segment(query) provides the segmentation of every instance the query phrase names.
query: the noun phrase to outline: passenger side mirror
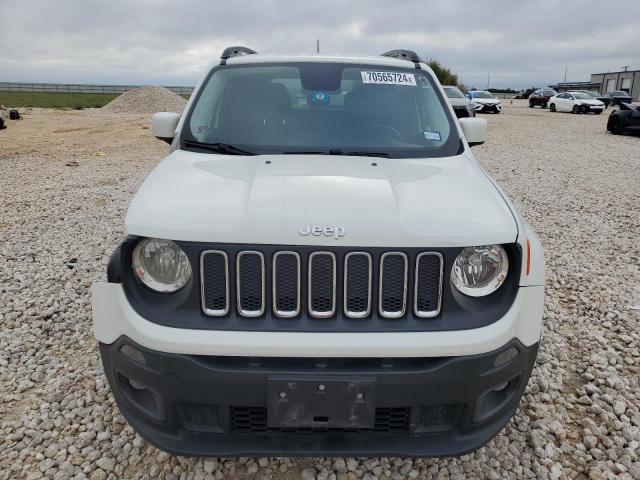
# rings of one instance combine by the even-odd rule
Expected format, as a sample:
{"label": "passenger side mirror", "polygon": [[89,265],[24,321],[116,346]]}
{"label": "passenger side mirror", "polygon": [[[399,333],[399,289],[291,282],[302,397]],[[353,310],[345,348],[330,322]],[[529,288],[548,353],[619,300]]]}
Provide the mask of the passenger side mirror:
{"label": "passenger side mirror", "polygon": [[486,140],[487,134],[487,122],[485,119],[474,117],[468,118],[460,118],[459,121],[464,135],[469,145],[472,146],[483,144]]}
{"label": "passenger side mirror", "polygon": [[152,120],[153,133],[155,137],[168,143],[171,144],[175,135],[176,128],[180,119],[180,114],[172,112],[160,112],[153,115]]}

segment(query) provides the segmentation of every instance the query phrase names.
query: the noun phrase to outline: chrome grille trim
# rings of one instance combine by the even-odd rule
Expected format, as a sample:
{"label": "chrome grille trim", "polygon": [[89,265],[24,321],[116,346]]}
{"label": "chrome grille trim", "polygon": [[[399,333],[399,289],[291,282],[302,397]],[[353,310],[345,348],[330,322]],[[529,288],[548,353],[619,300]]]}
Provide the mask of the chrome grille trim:
{"label": "chrome grille trim", "polygon": [[[368,252],[356,251],[354,252],[350,252],[345,255],[344,262],[344,292],[343,296],[344,312],[347,317],[355,319],[359,319],[367,317],[371,313],[372,291],[372,257]],[[348,310],[348,262],[351,256],[365,256],[368,261],[367,304],[366,312],[353,312]]]}
{"label": "chrome grille trim", "polygon": [[[300,314],[301,304],[300,298],[301,294],[301,259],[299,253],[292,251],[279,251],[274,253],[272,263],[272,293],[273,311],[275,315],[281,318],[292,318]],[[277,271],[276,264],[278,256],[291,255],[295,257],[296,261],[296,291],[297,295],[296,300],[296,309],[289,311],[277,309]]]}
{"label": "chrome grille trim", "polygon": [[[204,313],[209,316],[223,316],[228,314],[230,308],[229,303],[229,265],[227,253],[221,250],[204,250],[200,256],[200,272],[201,294],[201,305]],[[219,255],[224,258],[225,274],[225,309],[208,309],[206,306],[205,285],[204,278],[204,260],[206,255]]]}
{"label": "chrome grille trim", "polygon": [[[407,254],[400,252],[386,252],[381,255],[380,262],[379,287],[379,299],[378,306],[380,315],[385,318],[389,318],[393,319],[402,317],[406,313],[407,295],[408,260]],[[402,300],[402,308],[398,311],[385,311],[383,307],[384,271],[384,267],[385,259],[391,256],[398,256],[402,258],[404,263],[403,289]]]}
{"label": "chrome grille trim", "polygon": [[[416,256],[415,269],[414,300],[414,311],[415,315],[421,318],[432,318],[438,316],[441,310],[442,294],[443,273],[444,261],[443,255],[438,252],[423,252]],[[436,256],[439,260],[438,296],[437,309],[430,311],[421,311],[418,309],[419,283],[419,277],[420,259],[425,256]]]}
{"label": "chrome grille trim", "polygon": [[[334,315],[336,311],[336,256],[334,253],[325,251],[317,251],[310,253],[308,261],[308,311],[310,316],[317,318],[328,318]],[[332,307],[330,311],[315,311],[313,308],[312,276],[313,272],[313,259],[317,256],[329,256],[332,260]]]}
{"label": "chrome grille trim", "polygon": [[[239,252],[236,257],[236,297],[237,307],[239,314],[245,317],[253,318],[261,316],[265,310],[266,296],[265,273],[265,261],[263,253],[258,251],[249,250]],[[246,255],[256,255],[260,258],[261,278],[261,296],[260,309],[256,310],[246,310],[242,309],[241,293],[241,258]]]}

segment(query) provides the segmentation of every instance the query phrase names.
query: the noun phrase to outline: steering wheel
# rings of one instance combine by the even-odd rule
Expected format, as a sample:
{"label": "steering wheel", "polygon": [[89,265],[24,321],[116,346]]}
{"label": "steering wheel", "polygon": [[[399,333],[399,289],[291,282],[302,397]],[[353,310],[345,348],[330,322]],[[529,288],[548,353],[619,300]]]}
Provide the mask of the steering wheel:
{"label": "steering wheel", "polygon": [[[380,124],[366,124],[352,130],[349,135],[349,139],[351,139],[361,133],[361,132],[368,131],[368,133],[376,138],[391,134],[392,138],[402,143],[403,138],[399,131],[394,127],[390,125]],[[375,133],[377,130],[378,134]]]}

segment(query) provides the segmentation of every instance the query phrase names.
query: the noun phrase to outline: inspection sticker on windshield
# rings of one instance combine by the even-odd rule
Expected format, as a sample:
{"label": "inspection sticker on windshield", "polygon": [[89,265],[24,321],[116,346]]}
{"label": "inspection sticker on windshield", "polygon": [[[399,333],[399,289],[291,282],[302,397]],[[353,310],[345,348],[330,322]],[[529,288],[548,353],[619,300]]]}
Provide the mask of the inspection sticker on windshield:
{"label": "inspection sticker on windshield", "polygon": [[424,136],[426,140],[430,140],[441,141],[441,136],[439,132],[431,131],[424,131]]}
{"label": "inspection sticker on windshield", "polygon": [[415,75],[411,73],[395,72],[386,72],[362,71],[361,74],[363,83],[399,85],[403,85],[416,86],[416,82]]}

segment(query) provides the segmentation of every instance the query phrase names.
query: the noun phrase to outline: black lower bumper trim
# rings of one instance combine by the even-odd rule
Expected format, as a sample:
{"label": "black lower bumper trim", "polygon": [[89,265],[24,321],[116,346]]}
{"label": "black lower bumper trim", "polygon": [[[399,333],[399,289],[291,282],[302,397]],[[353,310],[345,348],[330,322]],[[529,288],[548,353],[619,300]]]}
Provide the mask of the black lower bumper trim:
{"label": "black lower bumper trim", "polygon": [[[171,354],[150,350],[122,337],[111,345],[99,344],[106,375],[119,408],[132,427],[152,444],[173,454],[203,456],[374,456],[381,455],[430,457],[460,455],[480,448],[501,430],[515,412],[535,362],[538,346],[525,347],[516,340],[493,352],[473,356],[411,359],[353,358],[329,359],[287,358],[213,357]],[[341,392],[353,392],[355,401],[372,403],[360,406],[360,411],[370,411],[370,422],[362,418],[350,425],[344,419],[333,423],[333,413],[340,413],[347,399],[327,406],[321,400],[297,405],[302,409],[311,407],[315,410],[306,413],[307,424],[279,423],[273,411],[279,389],[272,391],[274,377],[279,381],[289,378],[293,389],[298,381],[315,381],[324,388],[343,383]],[[362,385],[366,385],[366,395],[358,393]]]}

